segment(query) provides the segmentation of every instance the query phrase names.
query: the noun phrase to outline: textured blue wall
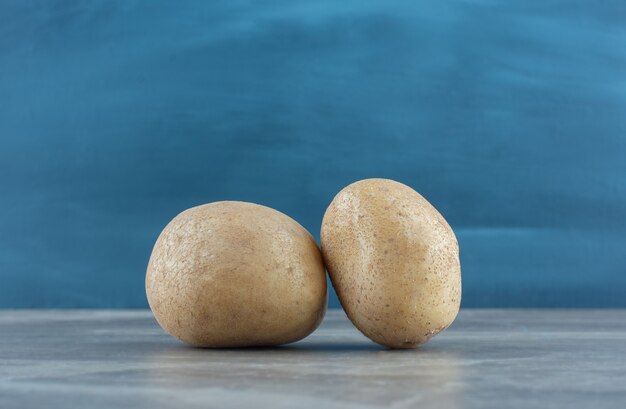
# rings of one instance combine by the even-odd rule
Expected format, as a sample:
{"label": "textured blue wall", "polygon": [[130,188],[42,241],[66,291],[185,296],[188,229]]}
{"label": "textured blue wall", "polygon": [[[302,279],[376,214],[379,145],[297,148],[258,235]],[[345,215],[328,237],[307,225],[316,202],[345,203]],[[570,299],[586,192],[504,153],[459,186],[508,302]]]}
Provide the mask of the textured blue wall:
{"label": "textured blue wall", "polygon": [[626,2],[619,0],[598,2],[586,1],[282,1],[265,4],[258,1],[39,1],[1,0],[0,7],[0,307],[146,307],[143,285],[145,268],[154,240],[167,222],[182,209],[206,202],[228,199],[248,200],[274,207],[295,218],[318,238],[322,214],[333,196],[346,184],[365,177],[389,177],[413,186],[439,208],[457,232],[461,247],[465,306],[626,306]]}

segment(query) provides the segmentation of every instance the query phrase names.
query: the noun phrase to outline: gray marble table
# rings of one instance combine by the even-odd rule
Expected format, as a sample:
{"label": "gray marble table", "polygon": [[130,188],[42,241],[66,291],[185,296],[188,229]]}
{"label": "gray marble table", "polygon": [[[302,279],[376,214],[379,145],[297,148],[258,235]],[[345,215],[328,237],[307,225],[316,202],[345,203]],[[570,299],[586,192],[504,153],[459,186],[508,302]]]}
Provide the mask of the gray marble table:
{"label": "gray marble table", "polygon": [[0,408],[261,408],[365,408],[370,407],[409,408],[626,408],[626,310],[464,310],[451,328],[418,350],[390,351],[373,344],[353,328],[341,311],[330,310],[321,327],[307,339],[291,345],[277,348],[230,350],[204,350],[187,347],[163,333],[148,311],[7,311],[0,311]]}

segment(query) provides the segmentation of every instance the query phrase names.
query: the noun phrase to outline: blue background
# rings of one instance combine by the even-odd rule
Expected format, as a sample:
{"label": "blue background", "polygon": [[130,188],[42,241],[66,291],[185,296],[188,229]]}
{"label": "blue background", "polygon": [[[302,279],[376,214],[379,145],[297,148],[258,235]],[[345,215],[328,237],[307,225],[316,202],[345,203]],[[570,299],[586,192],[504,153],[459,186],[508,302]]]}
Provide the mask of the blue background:
{"label": "blue background", "polygon": [[212,201],[230,199],[258,202],[288,213],[318,237],[322,215],[334,195],[346,184],[367,177],[389,177],[413,186],[438,208],[457,232],[461,250],[465,307],[626,307],[626,3],[622,1],[329,1],[113,1],[2,0],[0,8],[0,307],[145,307],[144,274],[152,245],[164,225],[182,209]]}

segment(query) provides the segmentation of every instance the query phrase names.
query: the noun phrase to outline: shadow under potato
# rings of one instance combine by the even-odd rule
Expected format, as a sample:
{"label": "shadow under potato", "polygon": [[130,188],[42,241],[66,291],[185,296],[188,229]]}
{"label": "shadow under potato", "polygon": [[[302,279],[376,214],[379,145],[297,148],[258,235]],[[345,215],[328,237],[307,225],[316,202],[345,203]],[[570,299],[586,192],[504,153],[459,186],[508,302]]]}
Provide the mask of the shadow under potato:
{"label": "shadow under potato", "polygon": [[313,342],[308,342],[289,344],[274,346],[256,346],[225,348],[196,347],[180,342],[175,349],[182,350],[195,351],[237,352],[250,353],[260,352],[267,353],[296,352],[300,353],[305,352],[355,352],[370,351],[381,352],[385,351],[394,352],[415,352],[420,351],[422,352],[439,350],[431,345],[424,344],[415,348],[401,349],[392,349],[372,342],[368,343],[352,342],[315,341]]}

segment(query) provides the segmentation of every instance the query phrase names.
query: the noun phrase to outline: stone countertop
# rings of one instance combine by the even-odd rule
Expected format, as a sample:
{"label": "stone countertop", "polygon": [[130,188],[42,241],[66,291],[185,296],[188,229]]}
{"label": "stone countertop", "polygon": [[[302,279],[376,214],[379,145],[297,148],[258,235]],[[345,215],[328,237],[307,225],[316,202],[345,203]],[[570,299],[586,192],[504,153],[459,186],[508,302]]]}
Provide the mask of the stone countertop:
{"label": "stone countertop", "polygon": [[374,344],[359,333],[339,310],[329,311],[321,327],[309,337],[297,343],[277,348],[214,350],[190,348],[170,337],[161,330],[148,310],[0,310],[0,408],[215,408],[362,408],[375,407],[398,408],[626,408],[626,310],[469,310],[465,309],[451,328],[416,350],[387,350]]}

